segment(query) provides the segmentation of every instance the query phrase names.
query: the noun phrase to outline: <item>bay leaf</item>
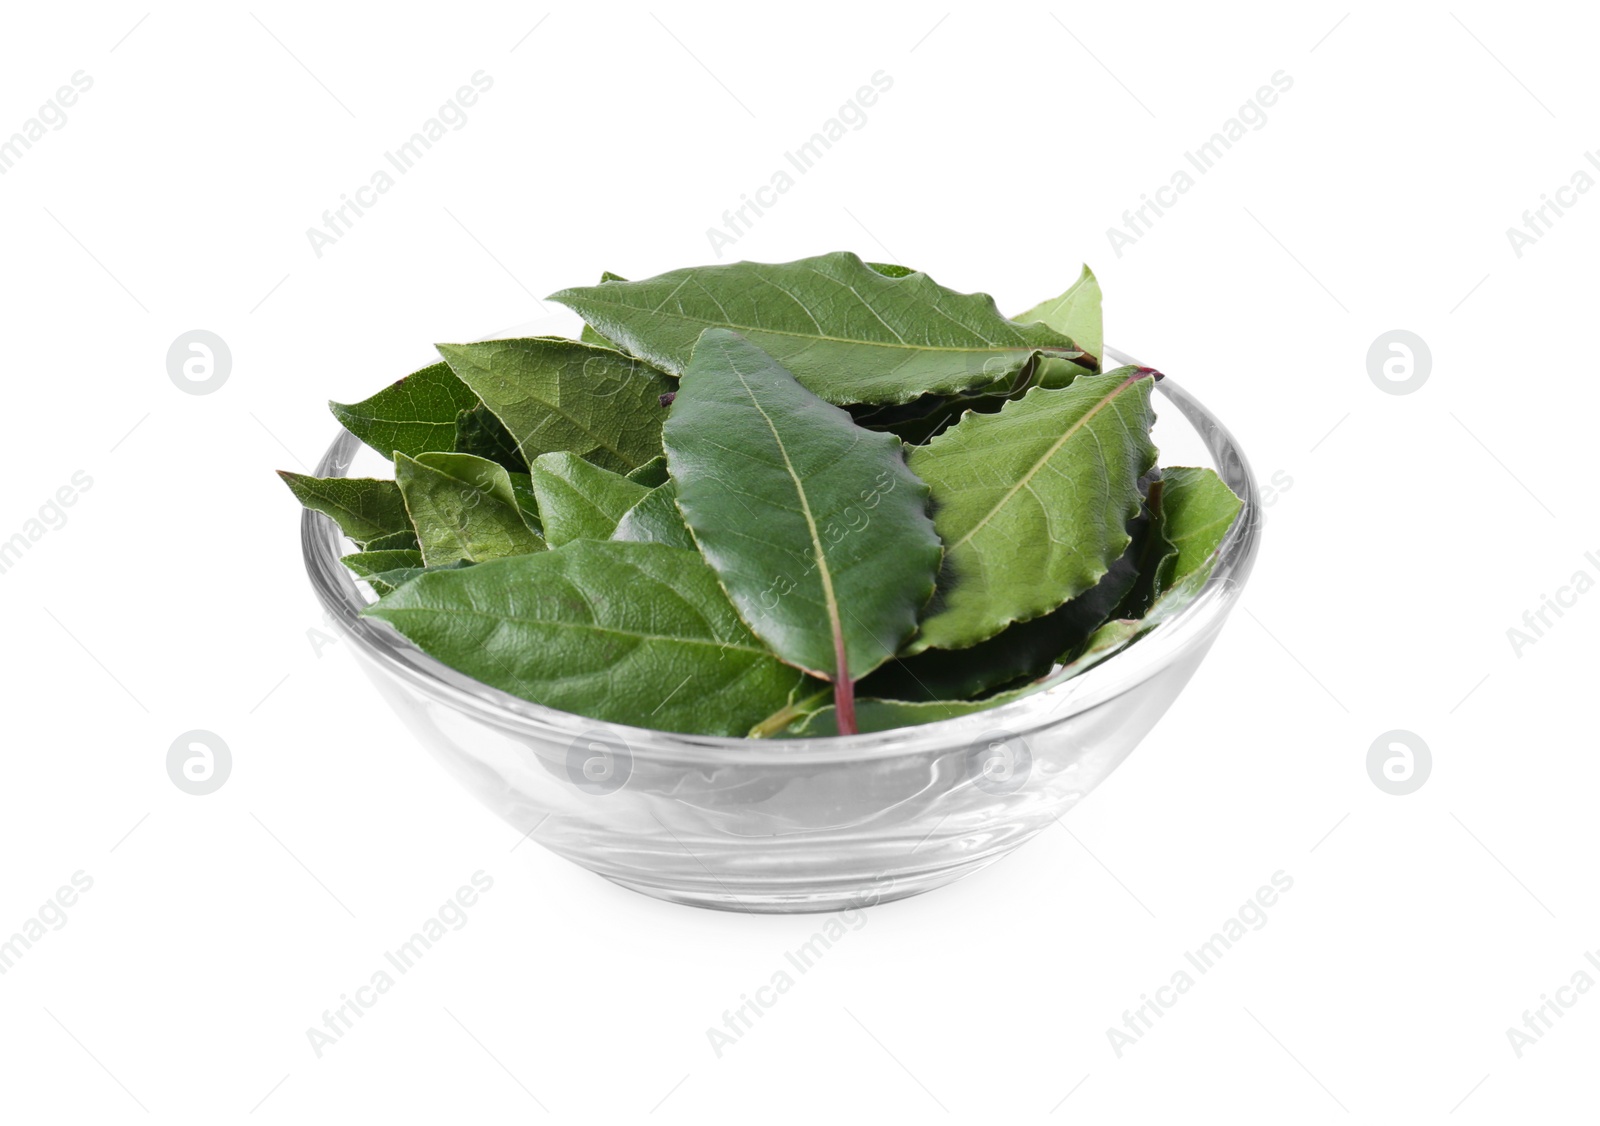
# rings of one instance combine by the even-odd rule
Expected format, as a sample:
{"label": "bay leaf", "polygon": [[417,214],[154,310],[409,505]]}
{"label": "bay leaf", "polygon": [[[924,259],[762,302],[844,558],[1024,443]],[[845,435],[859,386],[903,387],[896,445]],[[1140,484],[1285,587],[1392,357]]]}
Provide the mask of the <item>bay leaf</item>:
{"label": "bay leaf", "polygon": [[962,294],[940,286],[921,272],[891,278],[850,253],[835,253],[784,264],[740,263],[677,270],[645,280],[566,289],[549,298],[573,308],[591,325],[629,352],[676,376],[685,372],[701,332],[709,328],[733,329],[773,357],[814,393],[831,403],[906,402],[928,393],[951,393],[1007,383],[1039,351],[1073,360],[1083,355],[1070,338],[1042,324],[1020,325],[1004,317],[987,294]]}
{"label": "bay leaf", "polygon": [[403,567],[422,568],[425,564],[421,551],[413,549],[390,549],[359,552],[343,556],[340,561],[360,577]]}
{"label": "bay leaf", "polygon": [[388,459],[397,451],[412,457],[426,451],[453,448],[458,413],[474,406],[478,397],[460,382],[445,363],[436,363],[404,377],[367,399],[355,404],[329,403],[330,410],[347,430]]}
{"label": "bay leaf", "polygon": [[[615,349],[616,345],[586,323],[581,330],[579,340],[584,343]],[[599,284],[615,281],[623,281],[627,279],[608,271],[603,271]]]}
{"label": "bay leaf", "polygon": [[341,562],[359,577],[368,582],[379,595],[385,594],[407,579],[423,571],[425,564],[420,551],[412,549],[392,549],[360,552],[342,557]]}
{"label": "bay leaf", "polygon": [[656,488],[666,483],[668,479],[667,463],[664,455],[658,455],[650,461],[626,474],[629,480],[651,489]]}
{"label": "bay leaf", "polygon": [[1242,507],[1242,502],[1213,469],[1192,467],[1165,467],[1163,471],[1162,520],[1163,534],[1176,553],[1162,570],[1160,590],[1168,589],[1204,568],[1220,546]]}
{"label": "bay leaf", "polygon": [[931,486],[936,526],[947,550],[939,591],[908,651],[966,648],[997,634],[1007,625],[1043,615],[1094,586],[1130,544],[1126,525],[1140,510],[1139,479],[1153,466],[1156,452],[1150,441],[1152,370],[1126,367],[1106,374],[1082,377],[1063,389],[1036,388],[992,414],[970,413],[927,445],[909,448],[910,469]]}
{"label": "bay leaf", "polygon": [[1104,355],[1103,334],[1102,293],[1098,281],[1088,266],[1084,264],[1079,278],[1062,294],[1039,303],[1014,319],[1020,323],[1040,322],[1071,338],[1080,348],[1098,361]]}
{"label": "bay leaf", "polygon": [[676,503],[674,484],[669,482],[651,490],[621,517],[611,538],[616,540],[660,543],[696,551],[697,546]]}
{"label": "bay leaf", "polygon": [[964,649],[928,649],[913,656],[891,660],[857,685],[863,696],[897,701],[964,700],[1041,677],[1118,612],[1141,577],[1140,565],[1146,560],[1146,544],[1159,536],[1149,512],[1143,512],[1127,526],[1131,544],[1094,586],[1045,615],[1010,625],[989,639]]}
{"label": "bay leaf", "polygon": [[1242,502],[1213,470],[1206,468],[1163,467],[1158,514],[1165,549],[1155,561],[1156,573],[1151,599],[1137,618],[1117,617],[1105,623],[1081,645],[1061,656],[1073,676],[1108,658],[1184,608],[1208,580],[1217,552],[1242,508]]}
{"label": "bay leaf", "polygon": [[279,476],[304,506],[329,516],[350,539],[363,546],[377,538],[411,531],[411,523],[399,490],[394,481],[369,478],[319,478],[280,469]]}
{"label": "bay leaf", "polygon": [[511,485],[512,493],[524,523],[533,531],[542,535],[542,522],[538,513],[537,495],[534,490],[530,473],[508,471],[507,476]]}
{"label": "bay leaf", "polygon": [[387,594],[412,579],[427,572],[429,568],[422,566],[416,567],[403,567],[375,573],[362,577],[380,597]]}
{"label": "bay leaf", "polygon": [[[1134,579],[1120,601],[1107,616],[1108,620],[1117,618],[1136,619],[1145,615],[1159,593],[1162,573],[1176,550],[1165,534],[1165,524],[1162,500],[1165,486],[1160,468],[1156,468],[1148,475],[1141,519],[1145,526],[1143,534],[1134,536],[1134,541],[1123,559],[1133,558]],[[1072,647],[1067,645],[1060,652],[1069,653]]]}
{"label": "bay leaf", "polygon": [[735,332],[714,328],[706,331],[682,379],[662,436],[682,516],[745,621],[785,661],[835,683],[835,697],[847,708],[851,684],[890,657],[915,630],[917,614],[932,592],[942,550],[927,511],[928,488],[907,469],[898,438],[857,427],[847,412],[810,393],[778,361]]}
{"label": "bay leaf", "polygon": [[545,538],[552,548],[580,539],[609,540],[622,517],[650,491],[646,487],[617,474],[601,468],[571,452],[543,454],[532,462],[531,484],[536,496]]}
{"label": "bay leaf", "polygon": [[429,451],[413,459],[401,453],[395,456],[396,480],[417,532],[423,557],[428,566],[438,566],[461,560],[480,562],[504,556],[542,550],[545,542],[525,522],[507,470],[492,461],[466,454]]}
{"label": "bay leaf", "polygon": [[412,549],[410,550],[420,550],[420,544],[412,527],[408,526],[402,530],[374,538],[365,542],[363,549],[367,551]]}
{"label": "bay leaf", "polygon": [[611,349],[552,336],[436,345],[453,371],[504,424],[528,465],[545,453],[564,451],[577,454],[621,474],[645,464],[661,452],[660,434],[664,413],[660,408],[660,396],[672,388],[669,379],[646,363]]}
{"label": "bay leaf", "polygon": [[729,736],[743,735],[752,725],[784,705],[804,681],[804,675],[777,660],[742,623],[712,571],[698,553],[659,544],[583,541],[552,550],[496,560],[462,570],[422,574],[364,611],[387,622],[429,654],[469,676],[532,701],[599,720],[669,731]]}
{"label": "bay leaf", "polygon": [[[857,730],[864,733],[955,718],[1009,703],[1089,670],[1118,653],[1183,608],[1204,586],[1217,550],[1236,517],[1242,503],[1211,469],[1164,468],[1163,480],[1155,482],[1158,506],[1143,514],[1144,526],[1134,529],[1134,545],[1091,593],[1070,602],[1057,613],[1072,611],[1075,604],[1094,599],[1106,605],[1107,584],[1122,569],[1124,585],[1133,559],[1146,566],[1155,556],[1167,581],[1142,619],[1109,619],[1059,658],[1062,667],[1045,681],[1036,680],[975,700],[930,698],[934,682],[910,690],[911,699],[863,697],[855,702]],[[809,707],[781,709],[751,731],[752,736],[824,737],[838,734],[836,710],[824,700],[811,699]],[[910,665],[929,657],[958,660],[963,653],[977,653],[993,643],[1048,621],[1055,615],[1014,626],[990,641],[970,649],[951,653],[930,651],[905,663]],[[892,665],[861,682],[864,692],[905,690],[905,679],[877,678]],[[1153,514],[1165,510],[1186,550],[1167,547]],[[959,691],[957,665],[933,671],[941,689]],[[1092,612],[1081,614],[1079,628],[1094,617]],[[792,715],[787,726],[776,722]]]}
{"label": "bay leaf", "polygon": [[1018,371],[1009,385],[1000,385],[952,395],[925,395],[904,404],[859,404],[848,408],[861,426],[893,433],[909,445],[925,444],[956,423],[966,412],[996,413],[1008,402],[1020,398],[1035,386],[1054,388],[1066,387],[1075,377],[1092,373],[1091,369],[1058,357],[1036,355],[1031,362]]}
{"label": "bay leaf", "polygon": [[469,454],[493,461],[512,472],[528,473],[528,466],[514,439],[504,425],[485,404],[479,402],[474,407],[457,413],[453,452]]}

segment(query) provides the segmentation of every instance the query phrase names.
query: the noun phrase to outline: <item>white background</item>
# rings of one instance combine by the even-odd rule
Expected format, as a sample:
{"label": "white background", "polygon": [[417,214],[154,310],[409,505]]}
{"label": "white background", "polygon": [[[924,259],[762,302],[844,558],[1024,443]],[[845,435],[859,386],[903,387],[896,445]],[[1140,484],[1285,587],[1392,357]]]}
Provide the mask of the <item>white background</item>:
{"label": "white background", "polygon": [[[1518,258],[1505,234],[1598,150],[1589,13],[1575,5],[1069,5],[1057,9],[701,6],[336,6],[265,1],[263,5],[11,5],[0,33],[0,136],[17,128],[80,69],[94,85],[0,180],[6,443],[0,539],[11,536],[81,469],[93,484],[0,580],[5,643],[5,786],[0,798],[0,936],[11,933],[81,869],[95,884],[0,981],[0,1117],[8,1121],[537,1121],[647,1115],[687,1122],[1034,1118],[1174,1122],[1201,1112],[1239,1122],[1572,1120],[1593,1107],[1600,996],[1585,994],[1519,1059],[1506,1034],[1597,949],[1594,682],[1600,595],[1587,594],[1519,655],[1506,631],[1594,561],[1594,258],[1600,191],[1586,195]],[[340,644],[325,645],[300,560],[297,506],[270,471],[312,465],[334,431],[325,400],[355,401],[428,359],[431,341],[469,339],[544,315],[537,297],[612,270],[633,278],[714,259],[706,233],[880,69],[894,87],[727,255],[775,262],[840,248],[907,263],[1017,311],[1065,287],[1087,259],[1105,285],[1109,340],[1174,375],[1230,424],[1273,493],[1262,553],[1241,609],[1186,693],[1133,757],[1065,821],[993,869],[936,893],[878,908],[720,1059],[705,1032],[778,969],[818,920],[699,912],[624,892],[518,838],[455,787],[388,713]],[[450,937],[319,1060],[305,1032],[479,869],[495,884]],[[1106,1034],[1279,869],[1295,882],[1256,930],[1119,1059]],[[480,69],[494,85],[453,131],[320,258],[304,234]],[[1152,229],[1118,255],[1105,234],[1280,70],[1294,86]],[[190,797],[167,779],[168,744],[198,727],[227,741],[234,772],[216,794]],[[192,396],[167,378],[167,346],[196,327],[225,338],[234,363],[220,391]],[[1365,766],[1374,737],[1400,727],[1432,748],[1432,775],[1409,797],[1382,792]],[[1428,341],[1433,371],[1415,394],[1386,394],[1367,375],[1368,345],[1398,327]]]}

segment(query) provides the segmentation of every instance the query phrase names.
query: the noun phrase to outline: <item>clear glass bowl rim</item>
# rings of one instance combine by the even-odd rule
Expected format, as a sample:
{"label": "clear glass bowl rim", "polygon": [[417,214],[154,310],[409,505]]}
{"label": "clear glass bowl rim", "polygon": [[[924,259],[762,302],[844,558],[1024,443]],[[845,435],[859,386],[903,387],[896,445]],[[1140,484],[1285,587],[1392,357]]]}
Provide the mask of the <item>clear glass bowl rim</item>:
{"label": "clear glass bowl rim", "polygon": [[[599,720],[533,703],[470,678],[424,653],[387,624],[360,615],[368,601],[340,560],[347,542],[332,519],[307,509],[301,519],[303,557],[312,586],[335,627],[381,670],[442,703],[509,733],[543,741],[603,737],[622,740],[634,758],[659,758],[662,762],[732,765],[852,763],[985,743],[994,731],[1020,736],[1102,705],[1157,674],[1196,645],[1209,641],[1248,577],[1258,547],[1262,508],[1259,491],[1243,452],[1222,422],[1167,375],[1155,387],[1205,443],[1221,476],[1243,501],[1241,512],[1221,545],[1211,574],[1189,604],[1120,651],[1088,670],[1014,702],[966,716],[883,732],[820,738],[756,739],[673,733]],[[315,469],[318,477],[344,476],[361,445],[356,437],[341,429]],[[1136,362],[1109,347],[1106,354],[1122,363]]]}

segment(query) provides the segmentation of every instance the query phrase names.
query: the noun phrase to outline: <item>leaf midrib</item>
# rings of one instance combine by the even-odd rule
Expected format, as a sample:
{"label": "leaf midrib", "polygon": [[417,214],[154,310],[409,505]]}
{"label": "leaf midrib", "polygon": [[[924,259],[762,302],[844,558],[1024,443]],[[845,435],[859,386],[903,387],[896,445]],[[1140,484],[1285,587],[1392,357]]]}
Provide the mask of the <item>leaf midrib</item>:
{"label": "leaf midrib", "polygon": [[[330,506],[352,517],[363,525],[375,528],[386,528],[373,515],[359,511],[338,500],[332,490],[321,492],[312,491],[312,495],[316,496]],[[377,534],[389,534],[389,531],[397,531],[401,529],[390,529]],[[402,508],[404,508],[403,495],[402,497]],[[377,538],[375,536],[365,538]]]}
{"label": "leaf midrib", "polygon": [[454,429],[454,422],[446,422],[430,419],[401,418],[370,413],[361,413],[339,404],[338,414],[360,422],[375,423],[384,423],[399,426],[424,425],[437,428],[447,428]]}
{"label": "leaf midrib", "polygon": [[[735,324],[726,319],[720,326],[746,333],[791,337],[800,339],[919,352],[939,352],[960,353],[1006,351],[1036,351],[1060,354],[1084,355],[1063,345],[1046,345],[1010,344],[994,341],[982,346],[956,347],[908,343],[903,341],[897,344],[889,342],[856,338],[844,338],[818,333],[808,333],[772,328],[766,326]],[[710,323],[706,319],[682,314],[674,314],[618,302],[589,301],[592,306],[637,313],[642,312],[665,319],[703,325]]]}
{"label": "leaf midrib", "polygon": [[730,363],[730,368],[744,389],[751,403],[769,428],[801,504],[801,511],[807,523],[815,563],[823,585],[824,604],[827,611],[835,650],[836,676],[843,677],[848,675],[845,645],[837,598],[833,585],[830,567],[820,541],[820,537],[803,483],[794,467],[778,430],[735,363]]}
{"label": "leaf midrib", "polygon": [[637,633],[617,628],[555,619],[529,618],[489,611],[464,608],[460,609],[422,606],[395,607],[390,613],[399,614],[427,614],[437,616],[478,618],[531,627],[549,627],[612,635],[644,642],[665,642],[674,644],[708,646],[766,657],[772,656],[767,650],[718,640]]}

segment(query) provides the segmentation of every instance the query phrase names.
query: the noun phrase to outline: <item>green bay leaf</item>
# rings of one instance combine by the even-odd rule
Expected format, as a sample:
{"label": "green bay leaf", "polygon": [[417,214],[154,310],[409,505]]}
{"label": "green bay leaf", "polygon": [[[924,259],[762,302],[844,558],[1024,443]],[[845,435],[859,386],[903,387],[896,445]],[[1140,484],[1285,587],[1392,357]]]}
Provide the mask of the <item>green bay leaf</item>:
{"label": "green bay leaf", "polygon": [[412,580],[364,611],[385,621],[435,658],[481,681],[537,703],[605,721],[678,732],[736,736],[787,703],[805,677],[776,659],[741,622],[713,573],[698,553],[659,544],[585,541],[542,553],[505,558],[458,571],[429,572]]}
{"label": "green bay leaf", "polygon": [[621,474],[645,464],[661,452],[660,431],[665,415],[659,397],[671,389],[670,380],[646,363],[611,349],[555,337],[537,337],[436,346],[453,371],[503,423],[524,460],[530,464],[544,453],[564,451],[577,454]]}
{"label": "green bay leaf", "polygon": [[413,549],[389,549],[358,552],[341,557],[341,562],[359,576],[363,577],[389,570],[407,567],[421,568],[426,564],[420,551]]}
{"label": "green bay leaf", "polygon": [[[1107,619],[1143,617],[1159,592],[1160,576],[1176,549],[1165,536],[1162,499],[1164,488],[1160,467],[1147,474],[1143,507],[1137,523],[1142,523],[1143,531],[1133,535],[1133,542],[1120,563],[1131,562],[1134,577],[1126,592],[1108,615]],[[1070,647],[1063,647],[1062,653],[1071,652]]]}
{"label": "green bay leaf", "polygon": [[453,452],[469,454],[493,461],[512,472],[528,473],[528,465],[518,448],[516,441],[502,423],[485,404],[479,402],[473,408],[461,411],[457,416]]}
{"label": "green bay leaf", "polygon": [[[582,343],[616,349],[616,345],[598,332],[591,325],[585,324],[582,329],[579,338]],[[609,271],[603,271],[599,284],[616,281],[625,281],[626,279]]]}
{"label": "green bay leaf", "polygon": [[395,458],[396,480],[419,538],[421,552],[428,566],[440,566],[461,560],[480,562],[509,555],[542,550],[545,542],[526,522],[508,471],[496,463],[469,454],[430,452],[413,459],[398,453]]}
{"label": "green bay leaf", "polygon": [[658,487],[669,480],[665,456],[659,454],[650,461],[626,474],[629,480],[651,489]]}
{"label": "green bay leaf", "polygon": [[330,410],[347,430],[387,458],[398,452],[413,456],[430,450],[453,449],[458,414],[475,406],[478,397],[464,386],[445,363],[436,363],[404,377],[367,399],[355,404],[329,403]]}
{"label": "green bay leaf", "polygon": [[660,543],[696,551],[697,546],[676,503],[675,486],[669,482],[653,489],[622,516],[611,538],[624,541]]}
{"label": "green bay leaf", "polygon": [[1170,588],[1203,568],[1218,549],[1242,507],[1242,502],[1213,469],[1189,467],[1165,467],[1163,471],[1162,526],[1164,537],[1173,547],[1175,555],[1163,569],[1160,590]]}
{"label": "green bay leaf", "polygon": [[1004,317],[987,294],[958,294],[919,272],[891,278],[850,253],[835,253],[784,264],[740,263],[677,270],[645,280],[566,289],[550,298],[572,308],[603,335],[670,374],[684,373],[703,330],[713,328],[734,329],[789,370],[801,384],[830,403],[906,402],[928,393],[951,393],[1006,383],[1038,350],[1076,360],[1082,354],[1070,338],[1043,324],[1021,325]]}
{"label": "green bay leaf", "polygon": [[394,481],[368,478],[318,478],[289,471],[278,471],[280,477],[303,505],[330,517],[348,537],[364,547],[374,539],[410,532],[411,524],[399,490]]}
{"label": "green bay leaf", "polygon": [[[932,651],[888,665],[858,686],[870,695],[854,702],[859,732],[881,731],[959,717],[1015,701],[1046,686],[1036,681],[974,700],[936,698],[941,691],[956,693],[976,682],[1003,683],[995,677],[984,677],[978,664],[962,666],[963,655],[984,656],[1004,664],[1017,652],[1031,654],[1030,678],[1041,676],[1059,661],[1061,670],[1048,678],[1051,684],[1081,674],[1117,653],[1186,606],[1207,580],[1216,552],[1243,505],[1213,470],[1169,466],[1152,485],[1152,504],[1130,527],[1133,543],[1096,587],[1044,618],[1012,626],[1000,635],[971,649],[952,652]],[[824,737],[838,734],[836,711],[825,699],[811,698],[808,707],[780,709],[750,732],[754,737],[770,735]],[[1133,574],[1155,560],[1167,581],[1142,619],[1104,619],[1116,589],[1129,589]],[[1062,635],[1058,616],[1076,620],[1064,631],[1076,639],[1068,649],[1055,649],[1056,657],[1040,659]],[[1172,547],[1157,525],[1169,519],[1185,550]],[[909,678],[896,665],[910,666],[921,680]],[[1012,649],[984,653],[1009,639]]]}
{"label": "green bay leaf", "polygon": [[1137,613],[1139,617],[1116,617],[1104,624],[1081,645],[1061,656],[1073,676],[1094,666],[1182,610],[1203,587],[1209,577],[1219,549],[1241,510],[1242,502],[1213,470],[1206,468],[1163,467],[1157,513],[1163,548],[1144,564],[1156,568],[1148,597],[1133,606],[1120,606],[1118,613]]}
{"label": "green bay leaf", "polygon": [[1141,508],[1140,478],[1154,465],[1149,369],[1126,368],[1101,375],[1081,377],[1064,389],[1036,388],[992,414],[971,413],[927,445],[909,449],[909,467],[932,487],[935,524],[946,547],[946,563],[935,600],[908,651],[966,648],[997,634],[1010,623],[1042,616],[1094,586],[1130,544],[1126,526]]}
{"label": "green bay leaf", "polygon": [[511,485],[512,493],[524,523],[533,531],[543,536],[542,522],[538,512],[537,495],[534,490],[530,473],[508,471],[507,476]]}
{"label": "green bay leaf", "polygon": [[550,546],[555,547],[580,539],[609,540],[624,515],[650,492],[646,487],[620,475],[601,468],[574,454],[562,452],[542,455],[532,462],[531,484],[536,496],[544,534]]}
{"label": "green bay leaf", "polygon": [[909,445],[923,445],[959,421],[967,412],[994,413],[1036,386],[1052,388],[1066,387],[1078,375],[1092,374],[1089,369],[1064,359],[1039,355],[1017,372],[1010,384],[956,395],[925,395],[905,404],[860,404],[850,408],[858,423],[868,428],[894,433]]}
{"label": "green bay leaf", "polygon": [[745,621],[781,658],[818,676],[849,684],[890,657],[915,629],[917,613],[932,592],[942,550],[927,509],[928,488],[907,469],[898,438],[858,428],[845,410],[830,405],[803,387],[778,361],[735,332],[709,329],[683,376],[663,434],[669,468],[684,519]]}
{"label": "green bay leaf", "polygon": [[1103,355],[1102,293],[1098,281],[1086,264],[1079,278],[1063,294],[1040,303],[1014,319],[1020,323],[1040,322],[1068,336],[1082,349],[1098,361]]}
{"label": "green bay leaf", "polygon": [[931,649],[889,662],[857,685],[862,695],[897,701],[962,700],[975,698],[994,690],[1042,677],[1117,612],[1141,577],[1140,564],[1145,558],[1146,544],[1158,534],[1150,514],[1143,512],[1127,526],[1131,544],[1094,586],[1045,615],[1012,624],[990,638],[966,649]]}
{"label": "green bay leaf", "polygon": [[342,557],[341,562],[359,577],[367,581],[379,595],[384,595],[404,581],[422,572],[426,565],[420,551],[413,549],[391,549],[360,552]]}
{"label": "green bay leaf", "polygon": [[409,524],[409,517],[408,524],[404,529],[368,540],[363,545],[364,551],[397,550],[421,550],[414,530]]}

